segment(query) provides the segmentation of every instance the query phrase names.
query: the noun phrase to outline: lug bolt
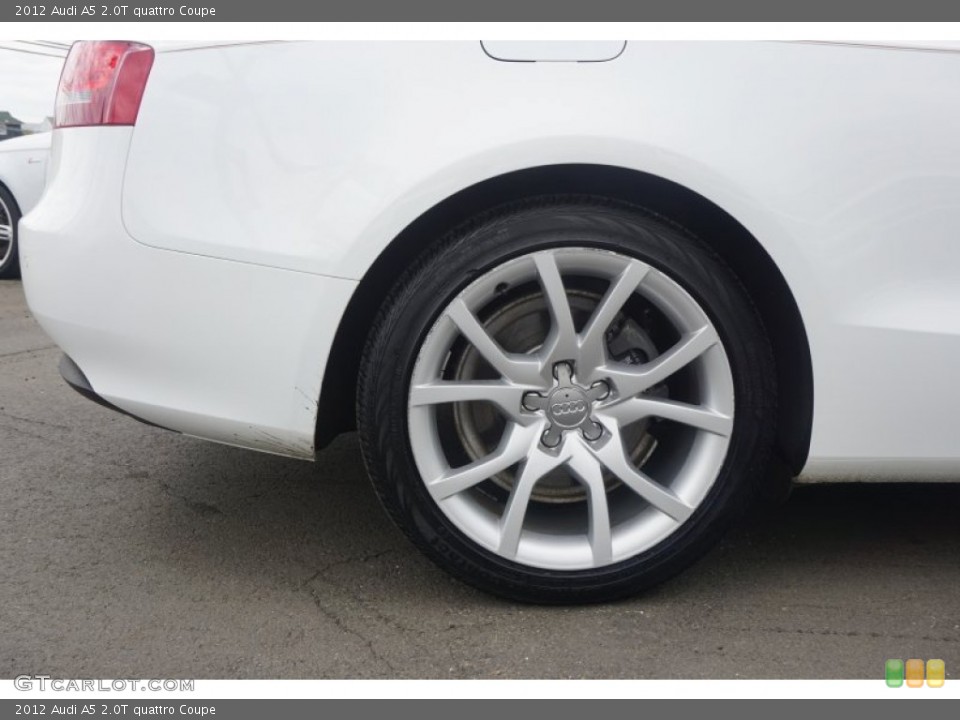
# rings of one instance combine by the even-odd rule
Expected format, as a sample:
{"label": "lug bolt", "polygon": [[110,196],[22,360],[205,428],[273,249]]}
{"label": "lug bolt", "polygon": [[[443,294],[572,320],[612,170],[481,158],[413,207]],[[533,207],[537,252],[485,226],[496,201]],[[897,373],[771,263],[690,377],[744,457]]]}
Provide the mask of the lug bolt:
{"label": "lug bolt", "polygon": [[522,402],[522,406],[525,410],[532,411],[542,410],[544,407],[547,399],[542,395],[534,391],[529,391],[523,395]]}
{"label": "lug bolt", "polygon": [[541,443],[548,448],[554,448],[559,445],[562,437],[562,431],[556,426],[550,426],[543,434],[541,438]]}
{"label": "lug bolt", "polygon": [[581,431],[585,439],[589,441],[596,441],[602,436],[603,430],[602,426],[598,423],[591,421],[581,427]]}
{"label": "lug bolt", "polygon": [[572,382],[573,368],[568,362],[559,362],[554,365],[553,372],[554,376],[562,386],[569,386]]}
{"label": "lug bolt", "polygon": [[609,386],[606,382],[601,380],[594,383],[591,387],[591,399],[596,400],[605,400],[610,394],[610,390]]}

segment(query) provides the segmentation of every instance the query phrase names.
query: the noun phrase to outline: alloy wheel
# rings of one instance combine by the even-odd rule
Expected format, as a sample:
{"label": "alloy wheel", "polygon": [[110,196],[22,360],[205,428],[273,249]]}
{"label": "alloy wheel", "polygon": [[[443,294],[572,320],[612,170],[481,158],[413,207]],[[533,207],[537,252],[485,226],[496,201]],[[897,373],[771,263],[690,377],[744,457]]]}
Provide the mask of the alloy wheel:
{"label": "alloy wheel", "polygon": [[496,556],[522,565],[551,570],[578,570],[608,566],[651,549],[686,523],[710,490],[723,465],[733,427],[734,398],[732,372],[721,339],[707,313],[683,287],[652,265],[619,253],[588,247],[562,247],[525,254],[482,273],[446,305],[421,344],[411,379],[407,413],[410,445],[422,480],[443,514],[463,533]]}

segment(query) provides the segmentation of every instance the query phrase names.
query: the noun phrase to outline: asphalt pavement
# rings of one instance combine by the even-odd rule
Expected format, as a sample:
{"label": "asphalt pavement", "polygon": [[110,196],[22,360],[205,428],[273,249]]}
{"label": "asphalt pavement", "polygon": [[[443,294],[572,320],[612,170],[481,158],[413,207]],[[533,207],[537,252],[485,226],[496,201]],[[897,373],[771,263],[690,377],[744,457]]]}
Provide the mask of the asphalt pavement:
{"label": "asphalt pavement", "polygon": [[420,556],[390,524],[368,483],[355,436],[342,436],[312,464],[213,444],[149,427],[85,400],[63,384],[57,370],[60,352],[29,315],[19,281],[0,281],[0,678],[29,673],[59,677],[130,678],[862,678],[882,680],[886,658],[943,658],[949,678],[960,672],[960,485],[859,485],[799,487],[784,507],[737,530],[697,566],[673,581],[630,601],[598,606],[558,608],[510,604],[461,585]]}

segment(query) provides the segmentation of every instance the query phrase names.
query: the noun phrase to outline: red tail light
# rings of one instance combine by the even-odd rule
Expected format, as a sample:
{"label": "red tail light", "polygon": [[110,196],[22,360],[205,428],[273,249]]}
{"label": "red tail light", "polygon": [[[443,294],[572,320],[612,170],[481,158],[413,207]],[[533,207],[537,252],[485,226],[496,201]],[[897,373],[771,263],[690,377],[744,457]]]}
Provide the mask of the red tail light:
{"label": "red tail light", "polygon": [[55,127],[103,125],[131,125],[135,124],[146,83],[154,60],[154,50],[146,45],[132,42],[110,41],[81,41],[72,46],[61,75],[55,106]]}

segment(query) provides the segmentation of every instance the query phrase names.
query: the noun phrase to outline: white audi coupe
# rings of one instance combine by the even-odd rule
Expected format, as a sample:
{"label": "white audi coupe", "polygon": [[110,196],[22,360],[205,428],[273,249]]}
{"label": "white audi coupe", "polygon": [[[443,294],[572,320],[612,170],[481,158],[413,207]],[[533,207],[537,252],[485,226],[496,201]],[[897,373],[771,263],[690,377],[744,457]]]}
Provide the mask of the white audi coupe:
{"label": "white audi coupe", "polygon": [[960,46],[956,43],[290,42],[149,44],[100,40],[73,45],[60,82],[47,189],[21,224],[20,257],[28,302],[41,325],[64,351],[60,372],[81,394],[162,428],[241,447],[322,462],[323,447],[337,435],[357,428],[368,472],[389,516],[426,555],[465,582],[510,598],[540,602],[588,602],[625,596],[671,577],[705,553],[745,508],[770,507],[797,482],[960,479]]}

